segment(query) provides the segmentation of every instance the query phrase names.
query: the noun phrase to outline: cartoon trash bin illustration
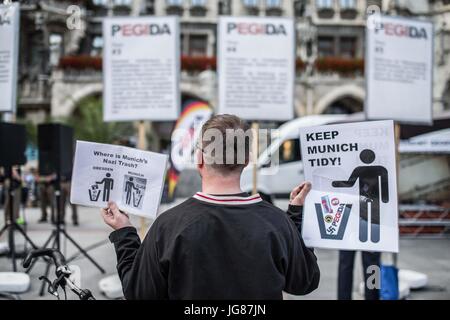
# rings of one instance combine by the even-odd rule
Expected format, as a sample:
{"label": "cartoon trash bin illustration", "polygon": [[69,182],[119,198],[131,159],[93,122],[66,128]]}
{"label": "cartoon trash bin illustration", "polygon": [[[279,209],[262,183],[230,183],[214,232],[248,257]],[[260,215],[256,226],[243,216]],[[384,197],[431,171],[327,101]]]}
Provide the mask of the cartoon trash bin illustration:
{"label": "cartoon trash bin illustration", "polygon": [[88,191],[89,191],[89,196],[90,200],[95,202],[98,201],[101,192],[98,185],[96,184],[95,184],[91,186]]}
{"label": "cartoon trash bin illustration", "polygon": [[143,196],[143,195],[140,189],[136,190],[138,191],[133,192],[133,206],[137,208],[140,206],[141,200]]}
{"label": "cartoon trash bin illustration", "polygon": [[[321,197],[321,203],[315,203],[315,207],[318,221],[320,234],[322,239],[338,240],[342,240],[344,236],[350,214],[352,208],[352,204],[339,203],[339,201],[334,201],[336,209],[334,213],[329,200],[329,196],[327,195]],[[334,199],[339,200],[336,198],[332,198]]]}

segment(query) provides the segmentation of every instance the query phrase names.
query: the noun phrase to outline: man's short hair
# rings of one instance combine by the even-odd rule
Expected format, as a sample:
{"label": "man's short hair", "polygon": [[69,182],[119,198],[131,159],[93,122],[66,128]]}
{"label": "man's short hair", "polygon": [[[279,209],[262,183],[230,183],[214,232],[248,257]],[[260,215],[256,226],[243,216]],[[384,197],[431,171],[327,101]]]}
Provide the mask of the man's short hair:
{"label": "man's short hair", "polygon": [[250,127],[247,122],[234,115],[224,114],[213,116],[203,125],[199,144],[202,152],[205,165],[209,166],[223,175],[240,172],[246,167],[250,159],[250,150],[252,137],[252,133]]}

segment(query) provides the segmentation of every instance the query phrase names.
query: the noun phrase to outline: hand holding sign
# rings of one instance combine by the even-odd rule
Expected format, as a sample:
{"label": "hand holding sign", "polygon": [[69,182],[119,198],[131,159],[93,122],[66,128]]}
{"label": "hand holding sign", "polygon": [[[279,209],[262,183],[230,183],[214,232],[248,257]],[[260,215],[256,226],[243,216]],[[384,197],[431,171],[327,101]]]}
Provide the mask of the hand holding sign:
{"label": "hand holding sign", "polygon": [[311,183],[305,181],[295,188],[294,188],[290,194],[290,200],[289,204],[291,205],[298,206],[303,206],[305,201],[305,199],[311,189]]}
{"label": "hand holding sign", "polygon": [[107,208],[103,208],[102,207],[101,212],[104,222],[115,230],[117,230],[126,227],[132,226],[128,215],[124,212],[119,210],[118,205],[114,202],[109,202]]}

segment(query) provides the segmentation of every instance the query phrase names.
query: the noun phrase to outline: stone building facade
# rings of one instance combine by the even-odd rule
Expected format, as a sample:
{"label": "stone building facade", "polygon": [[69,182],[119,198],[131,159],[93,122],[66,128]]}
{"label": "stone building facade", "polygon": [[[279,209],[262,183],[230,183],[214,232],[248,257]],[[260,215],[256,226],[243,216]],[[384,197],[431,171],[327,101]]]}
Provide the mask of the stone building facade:
{"label": "stone building facade", "polygon": [[[179,15],[181,24],[181,44],[182,62],[181,89],[183,99],[194,98],[208,101],[214,108],[217,104],[217,81],[215,69],[216,32],[219,15],[252,16],[283,16],[295,18],[297,28],[297,76],[295,88],[295,105],[296,115],[331,113],[350,113],[362,111],[365,94],[363,73],[364,61],[365,23],[368,12],[379,11],[383,13],[429,19],[435,23],[435,64],[434,105],[435,113],[450,109],[450,0],[255,0],[100,0],[78,1],[31,0],[22,2],[20,67],[19,115],[39,123],[50,115],[56,118],[71,117],[81,100],[92,95],[100,95],[102,91],[101,57],[102,45],[101,22],[103,17],[135,14],[160,16],[169,15]],[[68,28],[69,24],[75,24],[77,28]]]}

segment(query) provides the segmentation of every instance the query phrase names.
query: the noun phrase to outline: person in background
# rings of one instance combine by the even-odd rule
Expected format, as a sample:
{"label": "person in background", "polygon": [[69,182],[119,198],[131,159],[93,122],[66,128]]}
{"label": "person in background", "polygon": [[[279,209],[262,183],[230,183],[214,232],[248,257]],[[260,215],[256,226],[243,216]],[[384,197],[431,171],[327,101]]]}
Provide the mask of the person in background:
{"label": "person in background", "polygon": [[12,217],[13,221],[19,222],[20,215],[20,211],[22,195],[22,182],[21,171],[20,167],[14,166],[12,169],[12,179],[9,181],[10,185],[7,185],[6,181],[7,176],[4,170],[2,174],[3,186],[3,199],[5,214],[8,218],[10,215],[10,208],[11,210],[10,203],[11,198],[8,192],[8,188],[12,194]]}
{"label": "person in background", "polygon": [[40,176],[38,174],[36,180],[39,184],[39,196],[41,212],[41,217],[38,221],[38,223],[46,223],[48,220],[48,216],[47,209],[50,205],[51,215],[51,223],[55,223],[54,188],[53,184],[56,180],[56,174],[50,174],[52,175]]}
{"label": "person in background", "polygon": [[78,226],[79,224],[78,219],[78,215],[77,206],[74,204],[70,203],[71,180],[71,175],[65,176],[64,174],[61,178],[62,203],[62,209],[61,207],[62,217],[62,221],[65,221],[66,211],[66,206],[67,202],[69,202],[71,207],[72,215],[72,221],[74,226]]}
{"label": "person in background", "polygon": [[36,169],[32,167],[31,167],[29,171],[25,173],[24,177],[24,181],[25,187],[27,191],[26,193],[27,197],[27,202],[26,200],[25,204],[26,207],[33,206],[34,203],[36,199],[36,180],[35,182],[36,174]]}
{"label": "person in background", "polygon": [[[265,201],[258,195],[249,195],[240,189],[241,172],[249,162],[250,140],[240,134],[249,131],[249,126],[235,115],[217,115],[204,124],[200,141],[196,154],[198,171],[202,179],[202,191],[175,207],[158,216],[142,243],[135,228],[131,224],[127,214],[121,211],[114,202],[109,202],[107,208],[101,210],[104,221],[115,230],[109,237],[117,252],[117,267],[126,299],[260,299],[277,300],[283,298],[282,291],[296,295],[306,295],[319,287],[320,271],[313,250],[306,247],[301,237],[302,207],[306,196],[312,187],[308,182],[302,183],[292,191],[287,213]],[[211,141],[205,138],[205,132],[218,132],[227,143],[220,145],[224,152],[209,153]],[[233,139],[225,139],[230,130],[238,135],[237,142]],[[245,159],[238,159],[238,154],[245,154]]]}
{"label": "person in background", "polygon": [[[355,255],[356,251],[341,250],[339,253],[338,284],[338,300],[352,300],[353,282],[353,274]],[[381,261],[380,263],[381,256],[379,252],[368,252],[365,251],[361,252],[364,278],[365,298],[367,300],[379,300],[379,289],[376,288],[372,289],[368,288],[368,279],[373,273],[368,272],[368,267],[374,265],[380,267]]]}
{"label": "person in background", "polygon": [[0,206],[3,207],[5,202],[6,193],[5,186],[5,179],[4,168],[0,167]]}

